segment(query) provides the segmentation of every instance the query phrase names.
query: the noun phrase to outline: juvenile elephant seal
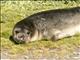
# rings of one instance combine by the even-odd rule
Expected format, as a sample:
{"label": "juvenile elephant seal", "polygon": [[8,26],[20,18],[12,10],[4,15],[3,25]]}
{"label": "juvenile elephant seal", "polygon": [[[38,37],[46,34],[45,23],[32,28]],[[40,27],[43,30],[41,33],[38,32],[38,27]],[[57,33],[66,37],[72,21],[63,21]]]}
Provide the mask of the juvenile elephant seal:
{"label": "juvenile elephant seal", "polygon": [[29,42],[37,40],[45,39],[56,40],[66,37],[75,35],[75,33],[80,33],[80,7],[73,7],[75,8],[62,9],[58,9],[45,11],[34,14],[20,21],[14,26],[12,36],[13,40],[20,43],[23,42]]}

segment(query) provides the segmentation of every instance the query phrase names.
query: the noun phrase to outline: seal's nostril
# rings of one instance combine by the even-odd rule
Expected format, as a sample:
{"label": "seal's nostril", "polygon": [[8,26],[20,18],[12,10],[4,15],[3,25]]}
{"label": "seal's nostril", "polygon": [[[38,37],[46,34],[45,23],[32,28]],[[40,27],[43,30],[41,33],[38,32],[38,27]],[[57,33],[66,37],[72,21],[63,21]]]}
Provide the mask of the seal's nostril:
{"label": "seal's nostril", "polygon": [[18,35],[18,40],[24,40],[24,35],[20,35],[19,37]]}
{"label": "seal's nostril", "polygon": [[20,35],[22,36],[18,36],[18,38],[24,38],[24,35]]}

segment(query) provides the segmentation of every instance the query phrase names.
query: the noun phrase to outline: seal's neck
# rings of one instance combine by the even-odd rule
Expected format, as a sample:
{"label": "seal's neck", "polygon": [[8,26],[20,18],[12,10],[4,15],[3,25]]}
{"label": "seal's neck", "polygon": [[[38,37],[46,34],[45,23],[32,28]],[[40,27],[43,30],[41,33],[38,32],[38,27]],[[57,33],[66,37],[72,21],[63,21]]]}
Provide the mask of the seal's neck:
{"label": "seal's neck", "polygon": [[30,41],[42,40],[40,39],[42,39],[42,35],[41,32],[40,32],[36,30]]}

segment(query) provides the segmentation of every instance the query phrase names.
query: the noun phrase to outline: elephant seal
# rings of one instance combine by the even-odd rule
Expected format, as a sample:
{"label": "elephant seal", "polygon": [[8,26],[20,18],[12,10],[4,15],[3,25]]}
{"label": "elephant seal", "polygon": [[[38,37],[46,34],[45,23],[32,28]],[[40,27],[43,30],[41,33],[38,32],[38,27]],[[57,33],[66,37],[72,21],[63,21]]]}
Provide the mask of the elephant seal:
{"label": "elephant seal", "polygon": [[76,33],[80,33],[80,7],[75,7],[71,8],[63,9],[59,9],[44,11],[37,13],[34,14],[26,18],[25,18],[17,23],[15,25],[12,32],[12,36],[13,40],[19,43],[24,42],[28,42],[44,39],[57,40],[62,38],[75,35]]}

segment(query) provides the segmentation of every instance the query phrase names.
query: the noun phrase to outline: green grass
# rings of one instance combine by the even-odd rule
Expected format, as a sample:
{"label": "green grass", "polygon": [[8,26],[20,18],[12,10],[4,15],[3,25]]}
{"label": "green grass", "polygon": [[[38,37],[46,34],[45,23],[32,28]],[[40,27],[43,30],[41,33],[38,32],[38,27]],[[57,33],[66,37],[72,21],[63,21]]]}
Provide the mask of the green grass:
{"label": "green grass", "polygon": [[[56,1],[51,2],[53,1],[22,1],[24,2],[16,1],[5,1],[1,2],[1,21],[4,23],[0,23],[1,25],[1,48],[3,52],[6,48],[6,52],[8,52],[13,55],[21,54],[25,54],[25,52],[27,53],[32,50],[35,52],[31,53],[35,55],[33,56],[39,57],[40,55],[40,50],[43,50],[45,56],[47,56],[57,54],[59,56],[63,56],[72,52],[72,50],[73,52],[75,48],[80,46],[80,34],[74,36],[69,38],[65,38],[58,41],[53,41],[47,40],[49,41],[44,40],[32,42],[31,43],[21,44],[17,45],[10,41],[9,38],[11,34],[13,27],[15,24],[16,23],[27,16],[27,17],[34,13],[46,10],[53,9],[64,8],[68,8],[78,6],[80,6],[80,1],[77,2],[73,1],[74,2],[68,1],[67,5],[66,3],[65,5],[65,1],[58,1],[60,2]],[[49,50],[54,50],[52,51],[57,50],[54,52],[50,53]]]}

